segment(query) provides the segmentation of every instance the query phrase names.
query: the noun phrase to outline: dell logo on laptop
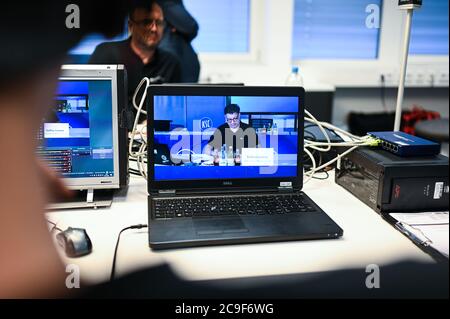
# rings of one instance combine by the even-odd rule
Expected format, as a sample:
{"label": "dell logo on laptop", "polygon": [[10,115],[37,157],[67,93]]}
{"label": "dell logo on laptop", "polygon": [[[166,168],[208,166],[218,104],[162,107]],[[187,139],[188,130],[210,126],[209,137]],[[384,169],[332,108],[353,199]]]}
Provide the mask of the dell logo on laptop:
{"label": "dell logo on laptop", "polygon": [[233,185],[232,181],[223,181],[223,185],[226,186],[232,186]]}

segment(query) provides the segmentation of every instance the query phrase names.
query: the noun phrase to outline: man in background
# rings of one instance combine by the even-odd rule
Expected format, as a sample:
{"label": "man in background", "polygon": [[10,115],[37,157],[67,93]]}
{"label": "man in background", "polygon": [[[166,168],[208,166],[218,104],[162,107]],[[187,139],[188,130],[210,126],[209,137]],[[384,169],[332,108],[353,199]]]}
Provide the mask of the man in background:
{"label": "man in background", "polygon": [[182,0],[158,0],[158,2],[162,7],[167,25],[164,31],[164,34],[159,47],[164,49],[172,53],[177,56],[181,63],[181,82],[188,83],[195,83],[199,81],[200,67],[200,63],[197,54],[193,48],[191,43],[198,34],[199,27],[197,22],[187,10],[183,4]]}

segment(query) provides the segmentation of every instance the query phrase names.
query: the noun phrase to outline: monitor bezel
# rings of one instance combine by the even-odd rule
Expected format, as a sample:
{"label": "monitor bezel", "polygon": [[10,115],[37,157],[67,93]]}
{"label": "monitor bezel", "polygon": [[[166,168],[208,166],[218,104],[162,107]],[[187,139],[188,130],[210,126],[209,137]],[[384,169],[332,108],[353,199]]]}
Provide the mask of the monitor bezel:
{"label": "monitor bezel", "polygon": [[[269,87],[247,86],[217,86],[213,85],[207,86],[181,85],[177,86],[173,85],[151,85],[148,89],[146,102],[147,108],[147,121],[148,143],[147,155],[150,160],[153,156],[154,140],[154,96],[174,95],[175,96],[234,96],[298,97],[298,123],[302,123],[304,116],[304,104],[305,90],[301,87]],[[156,181],[154,177],[154,161],[149,160],[147,165],[148,171],[148,190],[149,194],[157,192],[161,190],[212,190],[216,189],[225,190],[240,190],[256,188],[263,189],[274,189],[279,188],[285,185],[291,185],[293,189],[302,189],[303,185],[303,164],[302,160],[303,140],[303,131],[299,125],[298,136],[298,140],[297,169],[296,176],[290,177],[239,179],[208,179],[196,180],[193,184],[193,180],[161,181]]]}
{"label": "monitor bezel", "polygon": [[69,189],[81,191],[91,189],[118,189],[120,185],[119,156],[119,138],[118,134],[119,130],[118,109],[118,77],[117,72],[120,66],[116,65],[63,65],[61,71],[59,78],[59,81],[67,80],[69,81],[98,80],[106,80],[111,81],[112,105],[112,121],[113,143],[113,160],[114,176],[110,177],[84,177],[80,178],[74,177],[62,177],[65,184]]}

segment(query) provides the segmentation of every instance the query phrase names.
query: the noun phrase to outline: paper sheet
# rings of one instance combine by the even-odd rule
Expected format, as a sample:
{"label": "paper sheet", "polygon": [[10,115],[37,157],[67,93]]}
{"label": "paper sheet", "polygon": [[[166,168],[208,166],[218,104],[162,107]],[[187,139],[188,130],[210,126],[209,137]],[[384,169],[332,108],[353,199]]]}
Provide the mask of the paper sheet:
{"label": "paper sheet", "polygon": [[445,225],[436,225],[418,226],[414,226],[414,228],[419,229],[426,237],[432,241],[432,243],[430,246],[442,253],[447,257],[449,257],[449,224]]}
{"label": "paper sheet", "polygon": [[449,211],[444,212],[434,212],[412,213],[392,213],[389,215],[398,221],[409,225],[419,233],[431,241],[430,246],[439,251],[448,258],[449,256]]}
{"label": "paper sheet", "polygon": [[426,225],[445,224],[449,224],[449,211],[445,212],[434,212],[412,213],[391,213],[390,216],[394,218],[398,221],[412,225]]}

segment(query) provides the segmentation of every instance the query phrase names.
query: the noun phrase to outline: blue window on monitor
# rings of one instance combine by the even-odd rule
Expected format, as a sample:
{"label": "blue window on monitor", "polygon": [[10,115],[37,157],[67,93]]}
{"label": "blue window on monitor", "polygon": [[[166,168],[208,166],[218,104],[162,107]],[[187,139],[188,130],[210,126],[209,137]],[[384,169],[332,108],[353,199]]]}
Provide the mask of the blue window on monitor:
{"label": "blue window on monitor", "polygon": [[154,177],[156,181],[224,179],[246,179],[292,177],[297,176],[298,156],[298,97],[205,96],[155,96],[154,101],[154,157]]}
{"label": "blue window on monitor", "polygon": [[423,2],[423,6],[419,9],[414,11],[412,23],[412,28],[410,50],[410,54],[415,55],[449,55],[449,0],[431,0]]}
{"label": "blue window on monitor", "polygon": [[379,24],[374,24],[370,17],[373,7],[381,14],[382,0],[347,0],[343,1],[329,0],[295,0],[293,42],[293,50],[292,55],[294,60],[301,59],[375,59],[378,57],[379,35]]}
{"label": "blue window on monitor", "polygon": [[187,9],[196,20],[200,28],[197,38],[193,40],[193,45],[197,52],[212,53],[246,53],[249,51],[250,19],[250,0],[185,0],[184,3]]}
{"label": "blue window on monitor", "polygon": [[61,80],[59,84],[58,90],[54,100],[54,106],[43,120],[38,135],[40,143],[37,153],[50,167],[66,178],[107,177],[114,176],[113,124],[111,108],[112,100],[112,89],[110,80],[82,80],[78,81],[70,80]]}

